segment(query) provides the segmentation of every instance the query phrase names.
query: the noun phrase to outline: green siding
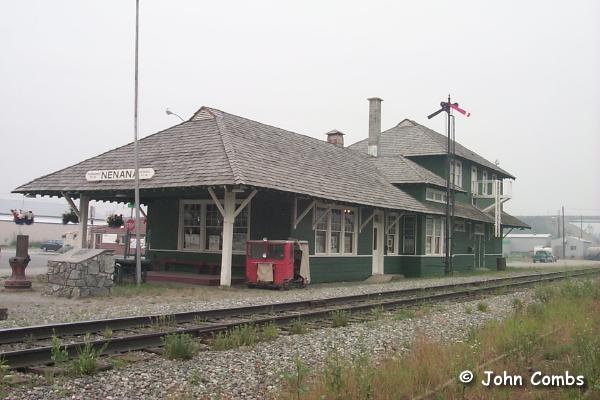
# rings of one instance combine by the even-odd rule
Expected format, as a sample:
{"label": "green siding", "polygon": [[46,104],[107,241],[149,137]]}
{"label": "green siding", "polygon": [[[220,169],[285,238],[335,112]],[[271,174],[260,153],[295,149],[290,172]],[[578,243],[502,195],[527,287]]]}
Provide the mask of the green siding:
{"label": "green siding", "polygon": [[363,280],[371,276],[372,268],[372,257],[310,257],[311,282],[315,283],[319,283],[341,281],[352,281]]}
{"label": "green siding", "polygon": [[147,228],[151,239],[150,247],[157,249],[163,249],[176,250],[178,245],[179,199],[165,199],[153,200],[148,206]]}
{"label": "green siding", "polygon": [[[221,253],[200,253],[192,252],[170,251],[155,251],[153,254],[153,259],[156,266],[163,260],[171,260],[176,259],[180,261],[189,261],[220,265],[221,261]],[[232,257],[232,276],[245,276],[245,255],[233,254]],[[187,265],[169,264],[169,271],[196,273],[197,271],[196,266]]]}

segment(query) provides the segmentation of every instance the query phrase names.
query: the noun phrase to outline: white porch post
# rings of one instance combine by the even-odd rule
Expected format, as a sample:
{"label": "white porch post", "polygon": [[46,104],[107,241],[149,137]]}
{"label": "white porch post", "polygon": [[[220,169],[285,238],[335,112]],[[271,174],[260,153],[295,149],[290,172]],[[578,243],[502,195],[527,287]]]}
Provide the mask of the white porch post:
{"label": "white porch post", "polygon": [[78,241],[81,248],[87,248],[87,235],[88,237],[87,231],[88,223],[89,203],[90,199],[88,196],[80,195],[79,216],[79,236],[80,236]]}
{"label": "white porch post", "polygon": [[224,195],[223,214],[223,233],[222,256],[221,271],[220,286],[231,286],[232,253],[233,239],[233,228],[235,216],[235,193],[229,189],[225,189]]}

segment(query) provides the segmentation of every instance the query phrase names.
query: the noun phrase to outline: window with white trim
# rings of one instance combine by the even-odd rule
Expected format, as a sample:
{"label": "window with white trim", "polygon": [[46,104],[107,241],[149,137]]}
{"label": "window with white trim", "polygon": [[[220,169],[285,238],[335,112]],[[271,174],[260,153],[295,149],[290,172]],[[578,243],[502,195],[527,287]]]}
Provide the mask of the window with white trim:
{"label": "window with white trim", "polygon": [[427,188],[426,191],[426,199],[431,201],[443,203],[446,203],[447,195],[446,193],[442,191],[429,188]]}
{"label": "window with white trim", "polygon": [[451,163],[450,175],[452,180],[451,184],[452,183],[456,186],[462,188],[463,184],[462,183],[462,165],[461,161],[457,160],[453,160]]}
{"label": "window with white trim", "polygon": [[185,203],[182,205],[183,213],[183,223],[182,228],[183,232],[182,237],[183,240],[182,245],[182,249],[189,249],[200,250],[201,246],[202,212],[202,206],[198,203]]}
{"label": "window with white trim", "polygon": [[416,254],[416,216],[412,215],[405,215],[403,218],[403,254]]}
{"label": "window with white trim", "polygon": [[356,214],[355,209],[341,206],[335,206],[329,207],[316,205],[314,209],[313,216],[313,224],[315,232],[315,254],[328,255],[355,254],[356,240],[356,229],[357,227],[355,218]]}
{"label": "window with white trim", "polygon": [[386,214],[386,228],[385,230],[386,234],[387,254],[392,255],[398,255],[398,248],[399,226],[398,215],[394,213]]}
{"label": "window with white trim", "polygon": [[[179,229],[180,239],[178,248],[181,250],[188,250],[214,252],[218,252],[222,251],[222,244],[223,218],[216,204],[211,200],[182,200],[180,203],[180,218]],[[235,217],[233,231],[233,245],[232,250],[236,253],[245,253],[245,241],[249,239],[249,229],[250,203]],[[238,207],[242,200],[235,202]]]}
{"label": "window with white trim", "polygon": [[487,171],[483,171],[482,174],[482,182],[483,180],[482,189],[482,193],[480,194],[486,195],[488,194],[488,190],[487,180],[488,178]]}
{"label": "window with white trim", "polygon": [[479,194],[478,180],[477,177],[477,167],[473,166],[471,169],[471,192],[474,194]]}
{"label": "window with white trim", "polygon": [[494,195],[495,193],[495,181],[497,180],[497,176],[494,174],[492,174],[491,177],[492,182],[490,183],[490,187],[488,191],[488,193]]}
{"label": "window with white trim", "polygon": [[444,254],[444,233],[445,221],[443,217],[431,217],[427,216],[426,219],[426,254],[439,255]]}

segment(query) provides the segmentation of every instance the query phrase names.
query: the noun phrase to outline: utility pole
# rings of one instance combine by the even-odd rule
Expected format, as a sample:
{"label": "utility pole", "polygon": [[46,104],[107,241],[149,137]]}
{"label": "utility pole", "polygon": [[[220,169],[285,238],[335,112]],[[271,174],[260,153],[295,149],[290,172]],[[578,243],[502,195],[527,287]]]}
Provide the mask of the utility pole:
{"label": "utility pole", "polygon": [[566,259],[566,250],[565,231],[565,222],[564,211],[564,207],[563,205],[561,209],[562,211],[562,247],[563,259]]}
{"label": "utility pole", "polygon": [[140,193],[139,160],[138,137],[138,112],[139,108],[138,95],[139,91],[138,86],[138,63],[139,41],[139,0],[136,0],[136,17],[135,40],[135,61],[134,108],[134,153],[135,175],[134,200],[135,214],[136,253],[136,283],[139,287],[141,283],[141,258],[140,237],[141,233],[140,220]]}
{"label": "utility pole", "polygon": [[583,239],[583,218],[580,214],[580,239]]}

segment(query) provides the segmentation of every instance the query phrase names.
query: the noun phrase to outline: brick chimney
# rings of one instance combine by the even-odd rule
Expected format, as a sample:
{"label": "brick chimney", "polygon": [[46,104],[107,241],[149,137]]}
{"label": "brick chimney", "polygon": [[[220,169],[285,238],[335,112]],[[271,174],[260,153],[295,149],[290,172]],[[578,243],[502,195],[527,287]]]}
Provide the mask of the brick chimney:
{"label": "brick chimney", "polygon": [[370,156],[377,157],[378,153],[379,138],[381,131],[381,105],[382,99],[377,97],[373,97],[368,99],[369,103],[369,125],[368,148],[368,153]]}
{"label": "brick chimney", "polygon": [[339,147],[344,147],[344,142],[343,135],[345,134],[337,130],[333,130],[326,133],[327,137],[327,142],[335,145]]}

